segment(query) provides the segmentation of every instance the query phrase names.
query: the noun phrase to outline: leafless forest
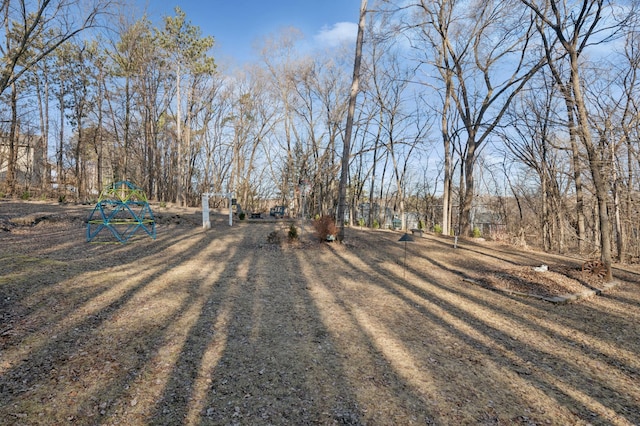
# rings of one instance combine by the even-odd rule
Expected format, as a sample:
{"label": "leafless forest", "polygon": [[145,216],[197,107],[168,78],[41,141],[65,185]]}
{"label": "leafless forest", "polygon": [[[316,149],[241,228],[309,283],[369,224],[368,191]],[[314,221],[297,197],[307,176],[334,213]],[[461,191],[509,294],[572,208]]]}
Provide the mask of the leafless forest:
{"label": "leafless forest", "polygon": [[[215,34],[204,34],[179,8],[156,23],[111,0],[40,2],[5,0],[2,4],[0,99],[0,195],[26,199],[47,198],[93,202],[105,186],[120,179],[137,183],[153,201],[197,207],[202,192],[231,192],[246,212],[261,212],[274,205],[286,205],[290,216],[337,215],[340,194],[345,193],[346,216],[335,219],[374,228],[385,227],[396,217],[402,227],[422,227],[447,234],[477,235],[600,259],[610,278],[611,261],[636,261],[640,255],[638,197],[640,161],[638,107],[640,43],[636,1],[578,0],[463,1],[455,0],[369,1],[361,16],[365,24],[361,55],[354,55],[354,46],[309,51],[296,28],[287,28],[258,40],[259,60],[237,67],[215,59]],[[356,58],[362,59],[353,122],[347,120],[349,95]],[[340,175],[346,171],[346,191],[340,191]]]}

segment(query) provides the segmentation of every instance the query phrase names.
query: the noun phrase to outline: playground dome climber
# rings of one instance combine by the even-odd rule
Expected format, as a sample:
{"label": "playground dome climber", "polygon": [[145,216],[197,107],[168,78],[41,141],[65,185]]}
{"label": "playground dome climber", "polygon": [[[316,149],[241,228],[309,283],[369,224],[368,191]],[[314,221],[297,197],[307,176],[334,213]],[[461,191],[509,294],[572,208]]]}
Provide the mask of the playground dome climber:
{"label": "playground dome climber", "polygon": [[139,230],[144,232],[154,239],[156,238],[155,219],[144,191],[133,183],[126,181],[120,181],[112,184],[103,190],[96,204],[87,221],[87,242],[113,242],[114,237],[116,242],[125,243]]}

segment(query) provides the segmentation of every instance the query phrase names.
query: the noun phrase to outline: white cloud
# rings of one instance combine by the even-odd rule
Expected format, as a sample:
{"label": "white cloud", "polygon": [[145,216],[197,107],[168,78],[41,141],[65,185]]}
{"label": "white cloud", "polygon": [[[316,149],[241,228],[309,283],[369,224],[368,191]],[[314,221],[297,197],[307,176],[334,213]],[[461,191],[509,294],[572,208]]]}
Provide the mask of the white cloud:
{"label": "white cloud", "polygon": [[350,22],[339,22],[330,27],[328,26],[323,27],[315,36],[314,38],[316,42],[324,47],[336,47],[345,43],[355,43],[357,36],[357,24]]}

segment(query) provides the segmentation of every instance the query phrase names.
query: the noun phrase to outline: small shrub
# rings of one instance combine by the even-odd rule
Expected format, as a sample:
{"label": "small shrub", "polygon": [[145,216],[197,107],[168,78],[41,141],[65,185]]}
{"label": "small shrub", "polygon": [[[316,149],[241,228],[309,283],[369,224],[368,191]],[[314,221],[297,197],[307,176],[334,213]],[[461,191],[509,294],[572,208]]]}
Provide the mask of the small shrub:
{"label": "small shrub", "polygon": [[159,204],[160,208],[165,208],[167,207],[167,203],[165,201],[161,201]]}
{"label": "small shrub", "polygon": [[22,201],[23,200],[27,200],[30,199],[31,195],[29,192],[30,191],[24,191],[21,196]]}
{"label": "small shrub", "polygon": [[247,215],[243,212],[241,212],[240,214],[239,212],[239,216],[238,214],[240,220],[245,220],[246,216]]}
{"label": "small shrub", "polygon": [[332,217],[328,216],[323,216],[314,221],[313,224],[315,231],[316,236],[322,241],[326,241],[329,236],[336,236],[338,231],[334,221]]}
{"label": "small shrub", "polygon": [[423,230],[424,228],[424,224],[422,220],[419,220],[418,223],[418,228],[419,230]]}
{"label": "small shrub", "polygon": [[373,223],[373,229],[378,229],[380,228],[380,224],[379,224],[378,220],[374,220]]}
{"label": "small shrub", "polygon": [[441,225],[439,224],[435,224],[434,227],[434,232],[437,234],[442,234],[443,230]]}
{"label": "small shrub", "polygon": [[292,223],[289,228],[288,235],[288,237],[290,241],[297,240],[298,238],[298,231],[295,225]]}
{"label": "small shrub", "polygon": [[280,233],[276,230],[277,231],[272,231],[267,237],[267,242],[270,244],[275,244],[279,245],[281,242],[281,237]]}
{"label": "small shrub", "polygon": [[482,235],[480,229],[478,227],[474,227],[472,232],[473,238],[480,238]]}
{"label": "small shrub", "polygon": [[358,224],[360,227],[364,227],[366,225],[365,220],[364,218],[360,218],[359,220],[358,218]]}

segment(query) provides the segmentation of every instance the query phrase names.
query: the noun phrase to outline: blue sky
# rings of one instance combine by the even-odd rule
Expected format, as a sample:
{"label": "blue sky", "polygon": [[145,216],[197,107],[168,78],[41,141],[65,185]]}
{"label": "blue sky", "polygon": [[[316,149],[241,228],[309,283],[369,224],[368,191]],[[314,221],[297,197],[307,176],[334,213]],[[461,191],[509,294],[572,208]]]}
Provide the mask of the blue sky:
{"label": "blue sky", "polygon": [[293,26],[304,32],[306,42],[319,47],[331,47],[342,40],[355,41],[360,3],[360,0],[195,0],[186,1],[166,0],[135,0],[140,9],[139,16],[145,8],[149,17],[156,25],[160,25],[162,16],[173,15],[175,6],[179,6],[186,14],[191,23],[200,27],[204,35],[213,35],[216,41],[216,49],[214,53],[222,59],[227,56],[233,58],[239,63],[255,59],[252,46],[256,40],[277,32],[279,28]]}

